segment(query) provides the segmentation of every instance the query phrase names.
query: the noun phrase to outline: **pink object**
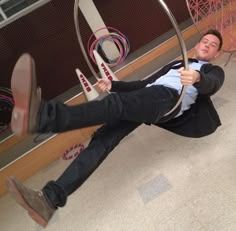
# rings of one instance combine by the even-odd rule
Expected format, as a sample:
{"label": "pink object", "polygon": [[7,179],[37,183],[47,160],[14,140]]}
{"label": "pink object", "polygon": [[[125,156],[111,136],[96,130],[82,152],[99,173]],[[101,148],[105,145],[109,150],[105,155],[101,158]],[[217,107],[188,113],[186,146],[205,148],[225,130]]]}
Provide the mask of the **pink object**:
{"label": "pink object", "polygon": [[78,156],[84,149],[85,148],[83,144],[77,144],[73,145],[63,153],[62,158],[65,160],[69,160]]}
{"label": "pink object", "polygon": [[[97,49],[98,45],[101,45],[104,41],[109,40],[114,42],[118,48],[120,53],[119,59],[114,62],[108,63],[106,64],[110,67],[114,67],[118,65],[124,61],[128,54],[130,50],[130,44],[127,37],[122,33],[118,30],[112,27],[102,27],[94,32],[90,37],[87,43],[87,53],[88,51],[90,57],[94,63],[95,64],[97,64],[95,59],[93,55],[93,51]],[[96,33],[104,29],[112,31],[96,39]],[[94,41],[91,40],[94,39]],[[95,40],[94,38],[95,36]]]}
{"label": "pink object", "polygon": [[[189,12],[196,27],[198,31],[202,34],[208,29],[213,28],[211,29],[216,29],[220,31],[224,39],[227,39],[227,44],[225,43],[223,47],[223,51],[233,54],[236,50],[236,46],[235,39],[236,33],[233,33],[233,29],[235,32],[236,20],[236,0],[186,0]],[[200,24],[203,18],[208,28],[201,29]]]}

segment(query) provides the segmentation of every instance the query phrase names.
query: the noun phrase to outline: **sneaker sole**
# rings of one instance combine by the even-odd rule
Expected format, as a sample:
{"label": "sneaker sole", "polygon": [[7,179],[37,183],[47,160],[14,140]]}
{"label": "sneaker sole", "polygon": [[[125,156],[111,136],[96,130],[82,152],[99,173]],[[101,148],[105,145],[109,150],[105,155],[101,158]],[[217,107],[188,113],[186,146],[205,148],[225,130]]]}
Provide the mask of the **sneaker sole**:
{"label": "sneaker sole", "polygon": [[15,65],[12,75],[11,82],[11,87],[14,100],[15,104],[12,114],[11,127],[13,132],[17,135],[22,135],[28,133],[29,131],[30,108],[32,91],[36,88],[35,83],[36,85],[36,76],[34,72],[34,65],[35,67],[34,61],[29,54],[23,54],[19,59]]}
{"label": "sneaker sole", "polygon": [[7,179],[6,183],[9,191],[15,200],[25,209],[26,209],[31,218],[37,222],[39,224],[44,227],[46,227],[48,222],[42,217],[34,210],[29,206],[25,200],[21,195],[21,194],[18,190],[16,185],[15,184],[13,179]]}

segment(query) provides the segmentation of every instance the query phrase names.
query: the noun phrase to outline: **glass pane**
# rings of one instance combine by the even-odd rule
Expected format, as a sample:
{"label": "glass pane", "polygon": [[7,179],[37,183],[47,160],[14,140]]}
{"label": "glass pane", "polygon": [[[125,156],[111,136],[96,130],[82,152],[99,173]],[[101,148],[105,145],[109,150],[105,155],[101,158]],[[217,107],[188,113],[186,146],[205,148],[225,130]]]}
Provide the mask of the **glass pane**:
{"label": "glass pane", "polygon": [[9,17],[15,14],[31,5],[36,2],[40,0],[10,0],[5,3],[1,5],[2,8],[7,17]]}
{"label": "glass pane", "polygon": [[23,4],[21,3],[25,1],[23,0],[11,0],[7,1],[5,3],[1,4],[1,6],[4,11],[8,9],[9,8],[16,6],[14,5]]}
{"label": "glass pane", "polygon": [[0,22],[4,20],[5,19],[1,16],[3,15],[0,15]]}

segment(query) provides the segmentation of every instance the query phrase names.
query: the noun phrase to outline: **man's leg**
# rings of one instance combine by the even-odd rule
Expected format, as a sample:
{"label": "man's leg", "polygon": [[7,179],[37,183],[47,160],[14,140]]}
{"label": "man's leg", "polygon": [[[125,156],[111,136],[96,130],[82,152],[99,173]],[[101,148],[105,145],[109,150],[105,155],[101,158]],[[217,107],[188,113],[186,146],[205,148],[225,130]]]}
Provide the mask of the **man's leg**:
{"label": "man's leg", "polygon": [[15,178],[8,178],[7,183],[9,190],[13,196],[28,212],[31,217],[42,226],[46,226],[56,209],[65,205],[68,196],[81,186],[85,180],[89,177],[107,156],[118,144],[122,139],[140,125],[140,123],[125,121],[121,121],[112,125],[105,125],[97,130],[93,136],[87,148],[82,152],[76,158],[56,181],[51,181],[46,184],[40,192],[26,187]]}
{"label": "man's leg", "polygon": [[40,113],[38,132],[42,133],[51,131],[56,133],[76,129],[103,124],[114,124],[121,120],[123,120],[150,124],[157,121],[176,104],[177,96],[177,92],[173,92],[174,90],[161,86],[155,86],[146,88],[131,92],[113,93],[98,101],[93,101],[73,106],[69,106],[53,100],[48,102],[43,102]]}
{"label": "man's leg", "polygon": [[121,140],[141,124],[133,122],[125,121],[121,121],[116,124],[112,125],[105,125],[97,130],[93,136],[87,148],[82,152],[80,154],[57,180],[49,182],[43,189],[43,191],[47,197],[51,202],[55,208],[65,206],[67,196],[74,192],[92,173],[101,163],[114,148],[118,145]]}
{"label": "man's leg", "polygon": [[15,106],[12,115],[12,130],[18,135],[26,133],[32,133],[37,131],[42,133],[50,131],[57,132],[62,132],[105,123],[108,124],[113,124],[120,120],[127,120],[142,123],[152,123],[160,118],[174,106],[177,100],[178,95],[175,90],[162,86],[153,86],[130,92],[114,93],[110,94],[100,101],[94,101],[74,106],[70,106],[54,101],[41,103],[41,95],[38,93],[33,59],[32,59],[30,55],[24,54],[18,61],[15,66],[12,77],[12,86],[13,96],[15,99]]}

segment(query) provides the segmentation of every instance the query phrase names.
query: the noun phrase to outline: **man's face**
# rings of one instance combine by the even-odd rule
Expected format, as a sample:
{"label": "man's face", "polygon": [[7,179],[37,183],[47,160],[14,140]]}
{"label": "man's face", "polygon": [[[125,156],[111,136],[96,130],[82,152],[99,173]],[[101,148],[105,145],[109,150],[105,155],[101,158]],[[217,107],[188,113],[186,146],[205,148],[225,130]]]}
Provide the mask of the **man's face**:
{"label": "man's face", "polygon": [[206,35],[205,35],[195,47],[195,57],[200,60],[203,61],[211,61],[219,56],[220,53],[218,49],[219,49],[220,42],[218,38],[214,35],[210,34]]}

